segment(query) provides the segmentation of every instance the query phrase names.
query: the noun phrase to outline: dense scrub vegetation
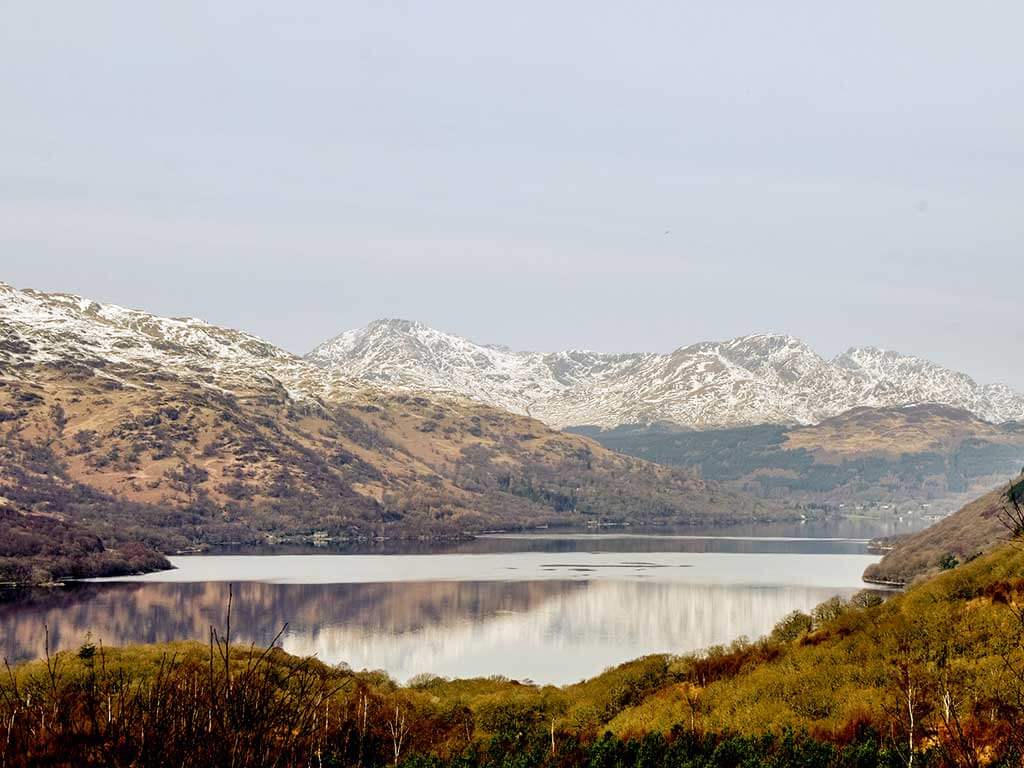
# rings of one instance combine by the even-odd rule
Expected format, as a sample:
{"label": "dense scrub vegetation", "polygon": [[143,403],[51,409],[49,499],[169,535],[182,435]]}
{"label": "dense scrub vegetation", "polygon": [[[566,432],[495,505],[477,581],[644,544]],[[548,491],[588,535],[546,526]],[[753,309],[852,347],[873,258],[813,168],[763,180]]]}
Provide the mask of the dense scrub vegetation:
{"label": "dense scrub vegetation", "polygon": [[402,687],[380,673],[353,671],[291,656],[277,648],[238,648],[212,630],[206,642],[110,649],[95,643],[8,670],[0,695],[0,765],[111,766],[307,765],[360,766],[652,766],[1019,766],[1024,746],[1024,548],[1008,545],[883,601],[870,593],[822,604],[810,615],[794,614],[781,621],[769,637],[682,657],[652,656],[624,664],[587,681],[560,688],[519,683],[500,678],[451,680],[422,675]]}
{"label": "dense scrub vegetation", "polygon": [[[46,583],[62,579],[119,575],[157,570],[170,567],[168,561],[154,549],[157,544],[141,533],[150,520],[162,514],[159,510],[120,499],[67,479],[49,447],[23,442],[9,433],[0,445],[0,461],[3,465],[0,486],[0,583]],[[96,519],[109,520],[108,536],[101,536],[90,522]]]}
{"label": "dense scrub vegetation", "polygon": [[115,549],[107,548],[100,538],[77,525],[47,517],[21,513],[9,508],[0,509],[0,583],[41,584],[64,578],[82,578],[120,575],[152,571],[170,567],[165,557],[138,542],[128,542]]}

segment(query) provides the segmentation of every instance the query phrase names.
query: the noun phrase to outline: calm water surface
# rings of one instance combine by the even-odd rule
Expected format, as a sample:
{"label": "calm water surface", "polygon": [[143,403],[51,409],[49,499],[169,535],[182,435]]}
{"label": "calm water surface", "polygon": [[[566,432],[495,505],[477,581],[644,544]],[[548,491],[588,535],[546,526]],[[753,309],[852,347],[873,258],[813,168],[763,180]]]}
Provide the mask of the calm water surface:
{"label": "calm water surface", "polygon": [[501,675],[540,682],[564,683],[590,676],[610,665],[648,653],[684,652],[767,632],[779,618],[796,609],[807,610],[833,595],[849,595],[861,589],[860,573],[878,558],[865,552],[868,537],[893,531],[864,521],[836,526],[784,526],[672,532],[547,533],[497,536],[438,547],[410,546],[349,554],[222,554],[171,558],[176,570],[145,576],[72,585],[64,589],[9,593],[0,606],[0,653],[14,661],[39,656],[43,649],[43,625],[49,627],[51,648],[77,647],[87,632],[107,645],[207,638],[210,625],[223,626],[229,583],[233,584],[232,632],[239,642],[268,643],[286,622],[282,643],[287,651],[357,668],[383,669],[401,681],[425,672],[447,676]]}

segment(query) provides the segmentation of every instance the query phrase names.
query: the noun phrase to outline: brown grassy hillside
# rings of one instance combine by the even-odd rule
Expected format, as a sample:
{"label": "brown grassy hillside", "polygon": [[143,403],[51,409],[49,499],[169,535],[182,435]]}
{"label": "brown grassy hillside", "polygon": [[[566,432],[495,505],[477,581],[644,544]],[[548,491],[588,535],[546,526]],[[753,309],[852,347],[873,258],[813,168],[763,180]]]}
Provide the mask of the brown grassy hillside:
{"label": "brown grassy hillside", "polygon": [[1024,436],[1011,426],[996,425],[982,420],[963,410],[941,405],[925,404],[898,408],[856,408],[812,426],[794,428],[788,431],[784,445],[787,450],[804,449],[833,457],[938,452],[947,452],[968,440],[982,440],[1000,443],[1023,443]]}
{"label": "brown grassy hillside", "polygon": [[923,531],[883,543],[893,547],[879,563],[869,566],[864,577],[869,580],[905,584],[913,580],[954,566],[990,550],[1007,540],[1010,534],[1007,526],[1011,504],[1011,494],[1024,497],[1024,479],[1018,478],[1013,484],[1005,484],[968,504],[953,514]]}
{"label": "brown grassy hillside", "polygon": [[296,401],[277,382],[234,392],[176,375],[106,368],[100,376],[92,367],[41,365],[0,381],[0,442],[7,456],[0,468],[0,499],[5,507],[83,526],[108,544],[140,540],[163,551],[221,542],[256,542],[323,532],[333,537],[451,537],[494,528],[615,521],[655,523],[725,522],[786,515],[782,508],[719,490],[690,471],[659,466],[613,453],[587,439],[550,430],[539,422],[467,401],[368,392],[342,401]]}

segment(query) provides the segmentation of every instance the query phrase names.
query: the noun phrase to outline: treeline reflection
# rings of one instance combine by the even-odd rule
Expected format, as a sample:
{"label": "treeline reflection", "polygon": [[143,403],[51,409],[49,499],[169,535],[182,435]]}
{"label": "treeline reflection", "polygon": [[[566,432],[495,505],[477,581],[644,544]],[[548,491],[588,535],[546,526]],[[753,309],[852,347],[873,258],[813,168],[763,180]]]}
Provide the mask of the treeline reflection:
{"label": "treeline reflection", "polygon": [[[401,681],[424,671],[447,676],[500,675],[543,682],[566,682],[589,676],[614,663],[652,652],[683,652],[766,632],[779,618],[794,610],[808,610],[838,590],[803,586],[736,586],[626,581],[529,581],[525,582],[435,582],[303,585],[244,582],[233,586],[232,633],[239,643],[266,643],[288,622],[282,645],[293,654],[314,654],[328,663],[346,663],[355,668],[383,669]],[[12,662],[44,654],[44,626],[48,627],[51,651],[79,646],[87,633],[105,645],[207,638],[210,626],[223,627],[228,596],[228,583],[91,584],[11,595],[0,606],[0,650]]]}

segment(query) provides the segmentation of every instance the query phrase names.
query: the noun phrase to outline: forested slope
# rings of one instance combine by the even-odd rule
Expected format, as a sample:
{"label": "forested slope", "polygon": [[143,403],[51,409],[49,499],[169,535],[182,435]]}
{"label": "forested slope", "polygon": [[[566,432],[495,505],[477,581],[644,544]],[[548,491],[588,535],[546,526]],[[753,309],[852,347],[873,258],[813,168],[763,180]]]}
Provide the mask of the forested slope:
{"label": "forested slope", "polygon": [[625,426],[613,429],[577,428],[570,430],[591,437],[611,450],[668,465],[698,468],[704,478],[725,484],[734,490],[759,496],[842,507],[895,505],[919,511],[955,510],[1024,466],[1024,425],[1015,421],[997,425],[982,420],[963,410],[931,403],[895,408],[858,408],[809,426],[769,424],[740,428],[692,431],[666,424]]}

